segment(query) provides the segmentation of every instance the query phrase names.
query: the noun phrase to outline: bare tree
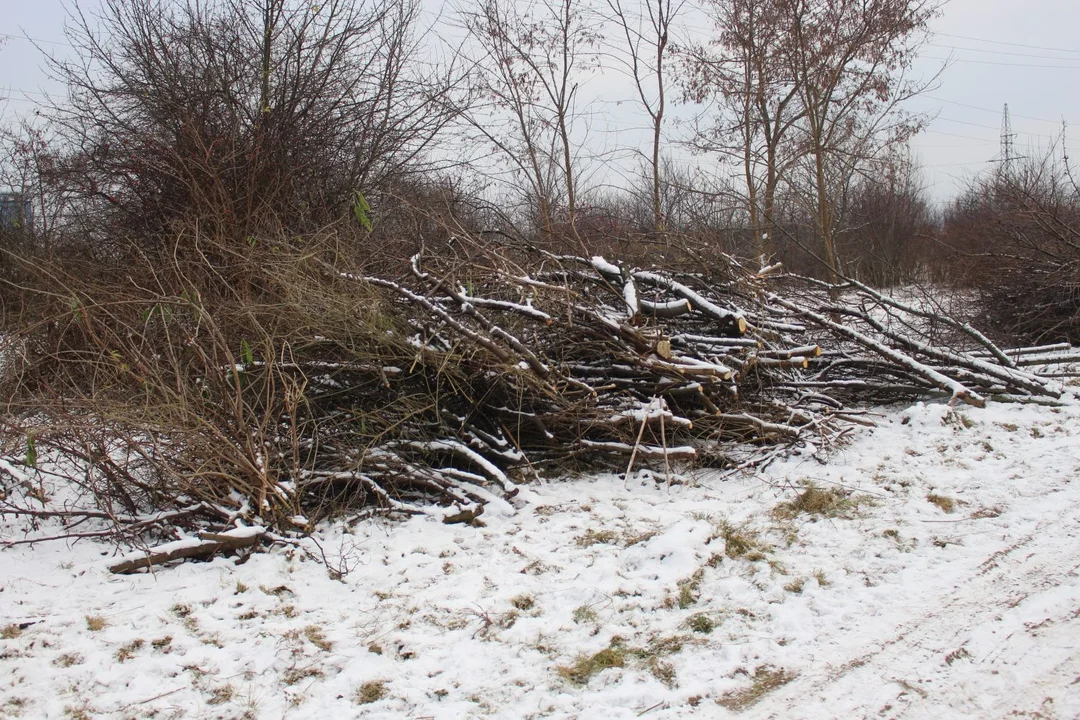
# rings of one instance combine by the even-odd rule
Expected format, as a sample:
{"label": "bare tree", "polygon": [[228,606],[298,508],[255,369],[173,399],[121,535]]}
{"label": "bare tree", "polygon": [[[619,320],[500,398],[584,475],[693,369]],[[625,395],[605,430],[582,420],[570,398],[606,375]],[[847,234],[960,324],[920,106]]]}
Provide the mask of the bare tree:
{"label": "bare tree", "polygon": [[569,227],[575,234],[580,192],[577,172],[575,131],[580,120],[577,110],[579,75],[598,42],[598,36],[577,0],[551,0],[523,7],[510,0],[484,0],[480,6],[458,10],[472,43],[474,79],[483,100],[465,116],[473,130],[493,147],[519,178],[526,182],[538,227],[549,234],[556,228],[556,205],[564,202]]}
{"label": "bare tree", "polygon": [[899,104],[925,89],[926,82],[914,82],[906,76],[940,4],[935,0],[784,0],[778,20],[789,41],[783,44],[785,67],[797,90],[802,109],[800,140],[810,160],[815,219],[829,276],[834,282],[841,276],[835,241],[838,195],[846,191],[861,162],[874,158],[884,148],[906,140],[918,127],[898,111]]}
{"label": "bare tree", "polygon": [[17,126],[0,131],[0,186],[14,191],[28,205],[30,218],[25,234],[33,237],[36,243],[45,249],[53,227],[63,211],[65,204],[65,197],[46,184],[58,159],[53,149],[54,140],[47,124],[36,125],[28,121],[23,121]]}
{"label": "bare tree", "polygon": [[842,233],[837,238],[839,254],[844,257],[846,274],[877,287],[907,283],[917,280],[929,260],[927,252],[933,229],[931,211],[919,178],[920,169],[905,148],[897,148],[881,165],[880,171],[858,180],[847,204]]}
{"label": "bare tree", "polygon": [[709,119],[707,125],[698,129],[694,142],[700,148],[733,156],[738,159],[746,189],[745,203],[756,254],[763,264],[775,253],[778,191],[787,172],[798,159],[798,150],[789,139],[797,122],[803,115],[796,84],[782,61],[785,43],[791,42],[781,23],[783,0],[709,0],[706,9],[717,33],[711,42],[687,46],[681,50],[687,70],[685,89],[687,97],[698,102],[717,101],[717,115]]}
{"label": "bare tree", "polygon": [[608,6],[625,42],[624,52],[616,57],[621,57],[633,82],[637,97],[650,119],[652,136],[651,154],[648,161],[651,174],[652,228],[661,233],[666,225],[662,198],[663,192],[661,172],[661,142],[667,99],[668,80],[664,62],[669,52],[672,24],[684,6],[683,0],[642,0],[640,7],[634,12],[627,11],[620,0],[607,0]]}
{"label": "bare tree", "polygon": [[695,137],[698,147],[738,157],[745,178],[749,223],[754,235],[757,254],[766,259],[775,249],[780,184],[793,183],[799,191],[786,196],[809,198],[823,263],[834,281],[841,275],[836,249],[837,224],[848,193],[863,172],[918,129],[918,121],[900,111],[900,104],[925,88],[928,83],[912,81],[907,74],[939,4],[936,0],[710,0],[707,8],[716,26],[716,37],[709,43],[688,46],[683,53],[688,70],[684,93],[694,101],[718,100],[719,112]]}
{"label": "bare tree", "polygon": [[1013,163],[1009,173],[999,170],[972,181],[965,193],[946,210],[942,231],[943,245],[951,251],[939,259],[940,278],[974,289],[981,321],[997,337],[1012,345],[1025,343],[1080,342],[1080,191],[1065,157],[1059,156],[1055,145],[1038,155]]}

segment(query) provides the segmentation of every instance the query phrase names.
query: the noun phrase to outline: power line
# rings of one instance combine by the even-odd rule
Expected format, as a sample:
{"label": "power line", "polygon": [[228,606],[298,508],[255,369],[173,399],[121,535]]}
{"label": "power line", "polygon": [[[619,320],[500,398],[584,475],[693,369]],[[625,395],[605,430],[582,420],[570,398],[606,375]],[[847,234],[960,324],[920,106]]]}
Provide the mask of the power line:
{"label": "power line", "polygon": [[935,36],[992,44],[1055,52],[1071,53],[1080,55],[1080,49],[1068,49],[1039,46],[993,40],[968,36],[958,35],[943,33],[934,33]]}
{"label": "power line", "polygon": [[1000,129],[997,127],[966,121],[953,119],[940,116],[934,119],[937,120],[976,127],[984,129],[996,130]]}
{"label": "power line", "polygon": [[925,168],[935,168],[933,169],[952,167],[965,167],[986,164],[986,161],[979,160],[979,161],[962,162],[956,163],[934,164],[919,164]]}
{"label": "power line", "polygon": [[49,40],[22,35],[18,35],[6,33],[0,33],[0,38],[7,39],[23,40],[34,43],[54,45],[60,46],[73,47],[70,43],[66,42]]}
{"label": "power line", "polygon": [[46,99],[50,98],[50,94],[37,91],[24,90],[15,88],[4,88],[0,87],[0,93],[7,93],[9,98],[15,95],[30,95],[40,97]]}
{"label": "power line", "polygon": [[997,141],[991,142],[986,140],[986,138],[982,138],[975,136],[961,134],[935,130],[924,130],[923,132],[929,134],[933,134],[959,138],[965,139],[982,141],[986,144],[997,144]]}
{"label": "power line", "polygon": [[[946,143],[934,144],[918,143],[918,147],[921,149],[967,149],[984,148],[998,144],[993,141],[981,141],[968,144]],[[976,138],[970,138],[974,140]]]}
{"label": "power line", "polygon": [[995,50],[975,48],[963,47],[952,45],[946,45],[934,43],[927,43],[927,46],[964,52],[975,52],[987,54],[1040,59],[1045,59],[1074,62],[1078,59],[1074,57],[1064,57],[1049,55],[1042,55]]}
{"label": "power line", "polygon": [[[991,113],[996,115],[1000,113],[1000,110],[992,109],[944,99],[929,95],[925,95],[926,98],[933,101],[981,111]],[[1061,123],[1061,120],[1053,120],[1017,114],[1012,114],[1013,117],[1058,125]]]}
{"label": "power line", "polygon": [[[985,129],[999,131],[1001,126],[996,127],[982,124],[965,121],[942,117],[938,116],[935,120],[939,120],[959,124]],[[1019,131],[1013,134],[1022,134],[1032,137],[1053,139],[1055,137],[1051,135],[1021,131]]]}
{"label": "power line", "polygon": [[1080,65],[1076,66],[1012,63],[978,60],[973,60],[953,58],[944,58],[928,56],[921,56],[925,59],[946,62],[993,65],[1022,68],[1043,69],[1052,69],[1075,70],[1080,69]]}

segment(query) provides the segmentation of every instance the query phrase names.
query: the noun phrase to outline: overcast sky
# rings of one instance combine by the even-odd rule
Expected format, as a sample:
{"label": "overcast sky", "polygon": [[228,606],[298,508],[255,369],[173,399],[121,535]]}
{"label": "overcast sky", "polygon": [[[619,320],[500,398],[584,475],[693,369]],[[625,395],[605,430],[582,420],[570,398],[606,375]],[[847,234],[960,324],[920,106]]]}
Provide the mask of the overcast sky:
{"label": "overcast sky", "polygon": [[[912,145],[925,170],[925,182],[936,200],[943,201],[954,193],[960,182],[984,169],[999,153],[1002,106],[1008,102],[1018,154],[1038,154],[1061,134],[1063,120],[1069,123],[1066,145],[1080,158],[1080,27],[1080,0],[950,0],[933,26],[936,34],[916,69],[930,75],[947,59],[953,60],[941,77],[939,87],[911,103],[911,109],[935,113],[936,118]],[[0,0],[0,33],[7,41],[0,48],[0,94],[8,96],[4,116],[31,111],[41,92],[57,92],[41,70],[40,52],[23,37],[35,38],[41,48],[60,53],[66,52],[63,29],[66,12],[60,0]],[[92,10],[99,0],[83,0],[82,7]]]}

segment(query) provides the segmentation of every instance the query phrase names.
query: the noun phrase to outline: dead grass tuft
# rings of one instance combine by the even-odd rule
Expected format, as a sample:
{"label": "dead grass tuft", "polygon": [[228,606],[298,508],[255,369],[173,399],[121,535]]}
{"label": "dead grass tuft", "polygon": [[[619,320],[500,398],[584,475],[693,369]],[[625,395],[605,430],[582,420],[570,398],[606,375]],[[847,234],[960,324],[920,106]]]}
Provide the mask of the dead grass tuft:
{"label": "dead grass tuft", "polygon": [[710,633],[715,629],[716,625],[715,621],[706,613],[696,613],[687,620],[687,626],[694,632],[704,634]]}
{"label": "dead grass tuft", "polygon": [[117,661],[122,663],[130,659],[144,646],[145,642],[141,639],[136,639],[124,645],[117,651],[116,656]]}
{"label": "dead grass tuft", "polygon": [[807,487],[793,500],[779,504],[773,511],[774,517],[778,519],[792,519],[802,514],[827,517],[839,517],[848,515],[859,506],[860,501],[852,498],[848,492],[839,487],[823,489],[811,485]]}
{"label": "dead grass tuft", "polygon": [[235,695],[235,691],[231,683],[218,687],[213,690],[207,700],[207,704],[212,705],[217,705],[231,702]]}
{"label": "dead grass tuft", "polygon": [[783,669],[778,669],[767,665],[763,665],[756,668],[752,677],[753,682],[750,686],[742,690],[725,693],[722,697],[716,700],[717,704],[731,711],[740,712],[747,709],[757,703],[768,693],[790,682],[795,678],[795,674]]}
{"label": "dead grass tuft", "polygon": [[193,611],[192,605],[181,603],[175,603],[170,609],[171,612],[179,618],[183,619],[191,615]]}
{"label": "dead grass tuft", "polygon": [[374,703],[384,698],[387,692],[386,681],[382,680],[364,682],[356,691],[354,699],[357,704],[369,704]]}
{"label": "dead grass tuft", "polygon": [[16,697],[12,697],[0,704],[0,717],[9,718],[21,717],[29,702],[26,698]]}
{"label": "dead grass tuft", "polygon": [[580,624],[595,623],[598,619],[598,614],[589,606],[583,605],[574,609],[572,617],[575,623]]}
{"label": "dead grass tuft", "polygon": [[57,657],[53,662],[53,664],[59,667],[66,668],[83,663],[83,658],[81,655],[74,653],[64,653]]}
{"label": "dead grass tuft", "polygon": [[523,612],[531,610],[535,607],[535,601],[533,597],[525,594],[514,597],[510,600],[510,604],[515,608]]}
{"label": "dead grass tuft", "polygon": [[644,646],[627,646],[622,638],[618,637],[613,638],[608,647],[592,655],[579,655],[572,665],[557,667],[559,675],[577,685],[585,685],[595,675],[609,668],[624,668],[632,661],[649,672],[670,688],[675,686],[675,670],[673,664],[663,661],[663,657],[679,653],[687,643],[696,642],[685,636],[655,636]]}
{"label": "dead grass tuft", "polygon": [[314,678],[316,679],[324,677],[324,672],[313,665],[309,665],[301,668],[294,667],[285,671],[282,676],[282,681],[287,685],[294,685],[308,678]]}
{"label": "dead grass tuft", "polygon": [[735,526],[725,521],[719,524],[717,528],[717,535],[725,541],[725,554],[732,559],[743,559],[753,562],[764,560],[767,553],[771,548],[761,540],[760,533],[746,526]]}
{"label": "dead grass tuft", "polygon": [[669,688],[676,688],[676,670],[672,663],[654,657],[649,659],[647,666],[651,674]]}
{"label": "dead grass tuft", "polygon": [[654,530],[650,530],[637,533],[628,533],[624,536],[623,541],[624,547],[630,547],[647,541],[656,536],[658,532]]}
{"label": "dead grass tuft", "polygon": [[686,609],[695,604],[700,596],[700,586],[704,578],[704,569],[698,569],[692,576],[678,583],[678,605],[680,609]]}
{"label": "dead grass tuft", "polygon": [[572,665],[557,667],[559,675],[577,685],[586,685],[591,677],[607,669],[625,667],[627,658],[627,649],[613,642],[610,646],[592,655],[580,655]]}
{"label": "dead grass tuft", "polygon": [[327,639],[322,628],[316,625],[309,625],[304,628],[304,633],[308,640],[317,647],[326,652],[330,652],[334,644]]}
{"label": "dead grass tuft", "polygon": [[957,502],[952,498],[932,493],[928,494],[926,499],[944,512],[950,514],[956,511]]}
{"label": "dead grass tuft", "polygon": [[618,533],[613,530],[603,530],[597,531],[590,528],[582,535],[578,537],[575,541],[578,546],[587,547],[599,544],[618,544],[620,538]]}

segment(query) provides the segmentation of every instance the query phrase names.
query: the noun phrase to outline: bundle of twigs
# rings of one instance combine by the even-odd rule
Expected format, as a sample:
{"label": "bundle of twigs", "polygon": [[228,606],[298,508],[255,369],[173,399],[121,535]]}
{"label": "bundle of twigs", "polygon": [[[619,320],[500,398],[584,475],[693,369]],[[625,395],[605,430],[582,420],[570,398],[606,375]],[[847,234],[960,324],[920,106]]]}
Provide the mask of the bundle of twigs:
{"label": "bundle of twigs", "polygon": [[[975,329],[929,305],[905,304],[854,281],[833,287],[802,278],[748,271],[731,258],[717,254],[706,274],[635,268],[607,258],[518,251],[513,261],[493,252],[467,262],[418,253],[400,278],[364,275],[312,254],[301,255],[308,291],[298,301],[319,304],[320,321],[266,330],[257,338],[238,337],[189,295],[151,296],[141,301],[159,314],[119,333],[120,316],[87,299],[79,309],[78,329],[102,343],[94,362],[109,364],[110,387],[138,388],[138,401],[97,406],[85,395],[12,416],[8,438],[33,432],[37,446],[78,462],[95,509],[130,537],[151,528],[189,527],[213,534],[241,524],[294,533],[327,515],[350,512],[436,513],[447,521],[473,521],[494,498],[510,498],[527,478],[590,469],[662,468],[669,481],[691,463],[735,471],[760,466],[800,442],[828,446],[860,421],[866,405],[932,395],[980,407],[989,399],[1059,401],[1063,391],[1054,380],[1032,371],[1024,356],[1055,363],[1061,347],[1034,354],[1001,350]],[[0,512],[27,513],[25,486],[33,470],[27,462],[7,490]],[[167,354],[141,337],[153,319],[181,350]],[[91,517],[71,509],[69,521]],[[19,463],[10,455],[0,474]]]}

